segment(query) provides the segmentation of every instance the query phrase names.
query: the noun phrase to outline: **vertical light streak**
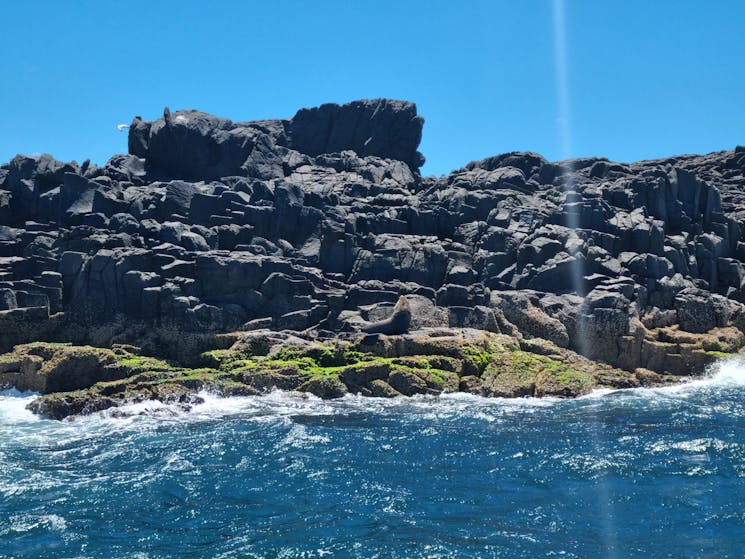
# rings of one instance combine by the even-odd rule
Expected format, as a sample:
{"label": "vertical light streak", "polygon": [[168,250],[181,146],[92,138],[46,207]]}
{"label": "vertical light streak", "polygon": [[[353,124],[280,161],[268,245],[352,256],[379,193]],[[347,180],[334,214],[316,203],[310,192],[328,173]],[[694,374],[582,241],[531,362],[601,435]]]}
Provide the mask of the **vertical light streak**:
{"label": "vertical light streak", "polygon": [[[570,95],[565,13],[566,13],[564,0],[553,0],[552,4],[554,31],[554,51],[556,75],[556,90],[559,113],[557,123],[562,161],[572,157],[571,116]],[[613,508],[608,484],[601,472],[597,481],[597,502],[600,515],[603,544],[606,557],[613,559],[617,558],[617,539]],[[579,353],[588,355],[587,339],[585,335],[586,327],[580,310],[576,316],[575,347]],[[582,261],[576,260],[571,267],[572,283],[575,292],[584,296],[584,273]],[[576,190],[572,165],[565,162],[561,167],[561,181],[565,195]],[[579,213],[564,211],[564,222],[566,227],[575,232],[579,229]],[[590,436],[595,448],[596,459],[600,461],[600,447],[598,430],[602,425],[596,421],[590,428]]]}

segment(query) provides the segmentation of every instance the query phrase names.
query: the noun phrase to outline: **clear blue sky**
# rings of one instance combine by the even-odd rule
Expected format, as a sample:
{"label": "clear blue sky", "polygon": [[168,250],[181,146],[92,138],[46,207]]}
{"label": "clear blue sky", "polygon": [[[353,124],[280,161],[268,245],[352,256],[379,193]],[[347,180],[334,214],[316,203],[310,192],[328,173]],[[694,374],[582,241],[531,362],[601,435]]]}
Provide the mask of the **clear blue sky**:
{"label": "clear blue sky", "polygon": [[[111,154],[126,152],[126,135],[114,127],[138,114],[149,120],[159,117],[164,107],[200,109],[236,120],[290,117],[301,107],[375,96],[414,100],[426,121],[421,149],[427,159],[424,174],[443,174],[472,160],[512,150],[533,150],[555,161],[567,153],[576,156],[600,155],[621,161],[732,148],[745,140],[745,1],[629,0],[564,0],[567,119],[562,120],[557,71],[555,20],[551,0],[489,1],[235,1],[53,1],[9,0],[3,3],[3,28],[0,37],[1,84],[0,161],[7,161],[17,153],[35,154],[47,152],[62,160],[89,158],[102,165]],[[561,122],[567,122],[569,143],[561,144]]]}

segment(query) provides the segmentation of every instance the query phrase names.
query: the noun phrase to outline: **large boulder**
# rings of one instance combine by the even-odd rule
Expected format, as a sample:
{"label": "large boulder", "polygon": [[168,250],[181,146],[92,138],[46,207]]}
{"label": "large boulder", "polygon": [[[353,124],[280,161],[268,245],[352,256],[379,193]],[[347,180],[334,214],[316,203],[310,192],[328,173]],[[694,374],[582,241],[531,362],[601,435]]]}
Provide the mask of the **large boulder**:
{"label": "large boulder", "polygon": [[265,179],[281,178],[299,157],[293,156],[288,148],[312,156],[351,150],[362,157],[375,156],[401,161],[416,171],[425,162],[418,150],[424,120],[417,114],[415,104],[404,101],[377,99],[356,101],[345,105],[327,104],[314,108],[300,110],[293,119],[250,122],[236,122],[194,110],[164,111],[163,117],[150,123],[136,116],[130,126],[128,147],[132,157],[145,159],[147,171],[157,176],[191,180],[212,180],[235,175],[250,176]]}
{"label": "large boulder", "polygon": [[344,105],[326,104],[316,108],[300,110],[287,125],[290,147],[312,156],[351,150],[363,157],[371,155],[403,161],[413,170],[417,170],[424,162],[424,158],[417,150],[420,143],[424,119],[417,114],[416,105],[410,102],[386,99],[356,101]]}
{"label": "large boulder", "polygon": [[707,332],[718,326],[725,326],[730,316],[729,306],[727,300],[720,296],[714,295],[707,291],[694,288],[688,288],[679,292],[675,298],[674,305],[677,312],[677,321],[681,329],[689,332],[698,333]]}
{"label": "large boulder", "polygon": [[144,123],[140,117],[135,117],[130,127],[129,138],[130,154],[146,158],[148,171],[174,178],[197,180],[209,180],[227,176],[240,174],[241,167],[248,157],[262,132],[255,127],[236,124],[229,120],[193,110],[182,110],[172,113],[166,107],[162,118],[150,123]]}

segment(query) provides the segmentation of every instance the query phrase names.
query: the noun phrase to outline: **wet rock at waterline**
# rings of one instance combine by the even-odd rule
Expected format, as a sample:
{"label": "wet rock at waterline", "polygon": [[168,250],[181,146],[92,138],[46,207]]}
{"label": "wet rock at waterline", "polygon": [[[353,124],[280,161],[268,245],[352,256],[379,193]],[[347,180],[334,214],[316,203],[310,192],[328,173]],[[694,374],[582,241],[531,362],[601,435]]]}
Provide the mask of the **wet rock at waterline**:
{"label": "wet rock at waterline", "polygon": [[[46,417],[57,419],[100,411],[121,404],[155,400],[189,406],[200,401],[200,393],[205,390],[227,396],[261,394],[276,389],[308,393],[324,399],[338,398],[350,393],[373,397],[432,395],[459,391],[486,396],[544,396],[577,397],[597,388],[618,388],[659,385],[673,382],[673,378],[641,376],[590,360],[546,342],[538,351],[531,345],[522,346],[511,336],[467,329],[425,329],[398,336],[366,336],[355,342],[299,342],[291,338],[277,340],[270,331],[257,331],[239,339],[228,349],[207,351],[187,362],[168,361],[145,356],[136,347],[116,345],[112,349],[72,346],[40,342],[18,346],[0,360],[0,383],[13,384],[23,390],[35,390],[44,394],[29,405],[32,410]],[[250,349],[255,342],[275,343],[266,355]]]}

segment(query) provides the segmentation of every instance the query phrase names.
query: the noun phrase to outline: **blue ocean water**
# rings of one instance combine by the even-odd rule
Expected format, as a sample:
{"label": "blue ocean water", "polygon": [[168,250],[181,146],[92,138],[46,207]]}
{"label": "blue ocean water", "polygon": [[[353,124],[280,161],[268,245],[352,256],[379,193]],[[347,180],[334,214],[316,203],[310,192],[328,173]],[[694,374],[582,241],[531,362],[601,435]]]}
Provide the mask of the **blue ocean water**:
{"label": "blue ocean water", "polygon": [[449,558],[472,557],[539,558],[732,558],[745,556],[745,364],[730,360],[721,364],[711,377],[678,387],[597,393],[577,400],[491,400],[463,395],[393,400],[348,397],[334,402],[277,393],[263,397],[221,399],[209,396],[190,412],[152,403],[66,422],[40,420],[23,409],[33,396],[7,392],[0,395],[0,558]]}

